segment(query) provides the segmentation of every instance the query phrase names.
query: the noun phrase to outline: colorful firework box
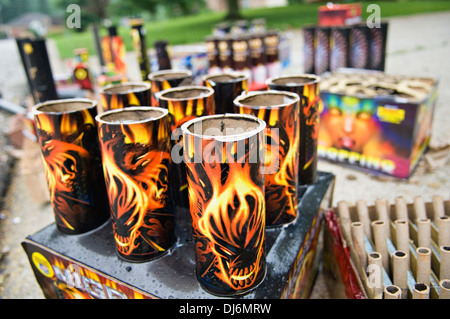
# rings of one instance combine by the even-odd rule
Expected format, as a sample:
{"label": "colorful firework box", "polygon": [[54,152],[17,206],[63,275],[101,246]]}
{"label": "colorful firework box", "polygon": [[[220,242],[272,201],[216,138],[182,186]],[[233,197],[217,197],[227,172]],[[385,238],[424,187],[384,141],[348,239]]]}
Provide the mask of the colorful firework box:
{"label": "colorful firework box", "polygon": [[[111,221],[91,232],[80,236],[64,236],[52,224],[25,239],[22,244],[38,282],[46,298],[84,298],[95,299],[112,298],[147,299],[152,298],[201,299],[218,298],[202,289],[195,275],[195,245],[188,209],[184,214],[176,216],[176,229],[177,243],[168,254],[149,262],[141,263],[131,263],[117,257]],[[302,195],[299,207],[300,218],[286,227],[266,229],[266,252],[267,272],[263,282],[256,288],[240,298],[256,299],[271,298],[306,298],[310,295],[318,268],[322,250],[322,232],[325,213],[331,206],[334,188],[334,175],[320,171],[318,180],[315,184],[299,189]]]}
{"label": "colorful firework box", "polygon": [[318,22],[320,26],[333,26],[346,25],[360,22],[362,18],[361,17],[362,7],[361,3],[337,4],[329,3],[326,5],[320,6],[318,9]]}
{"label": "colorful firework box", "polygon": [[306,26],[303,28],[304,46],[303,50],[304,56],[304,72],[308,73],[321,74],[328,71],[333,72],[340,68],[351,68],[366,69],[384,71],[385,67],[385,61],[387,37],[388,33],[388,22],[381,22],[378,26],[370,27],[366,24],[359,24],[335,26]]}
{"label": "colorful firework box", "polygon": [[389,75],[383,72],[376,71],[349,69],[342,69],[337,72],[329,73],[322,77],[320,94],[322,103],[321,108],[318,153],[321,158],[356,167],[377,174],[384,174],[400,178],[408,178],[413,171],[420,157],[426,149],[430,139],[434,109],[437,97],[438,80],[430,78]]}
{"label": "colorful firework box", "polygon": [[[383,218],[389,221],[390,227],[387,243],[387,249],[390,255],[401,249],[397,240],[399,233],[396,220],[402,221],[406,220],[409,225],[409,241],[410,265],[407,270],[408,274],[408,286],[405,290],[406,294],[401,298],[409,299],[413,298],[414,285],[418,277],[418,269],[416,265],[418,257],[417,250],[419,246],[419,229],[416,220],[423,217],[430,220],[430,231],[431,239],[430,243],[431,259],[429,266],[430,274],[429,295],[430,299],[439,299],[440,286],[439,281],[445,279],[440,276],[440,266],[441,262],[439,241],[440,235],[440,227],[439,220],[449,219],[450,209],[450,200],[444,200],[440,195],[434,195],[431,202],[425,202],[419,195],[410,203],[406,202],[403,197],[399,196],[391,204],[388,200],[378,199],[374,205],[368,205],[359,199],[353,207],[348,202],[341,202],[335,207],[326,213],[324,232],[323,263],[323,272],[326,279],[327,288],[332,298],[337,299],[377,299],[384,298],[373,284],[373,278],[360,267],[358,250],[352,236],[352,222],[367,224]],[[364,250],[367,255],[377,250],[372,236],[365,235],[365,243]],[[392,273],[383,268],[383,287],[393,285]],[[385,204],[385,214],[380,213],[383,209],[379,206]],[[418,210],[419,205],[424,209]]]}

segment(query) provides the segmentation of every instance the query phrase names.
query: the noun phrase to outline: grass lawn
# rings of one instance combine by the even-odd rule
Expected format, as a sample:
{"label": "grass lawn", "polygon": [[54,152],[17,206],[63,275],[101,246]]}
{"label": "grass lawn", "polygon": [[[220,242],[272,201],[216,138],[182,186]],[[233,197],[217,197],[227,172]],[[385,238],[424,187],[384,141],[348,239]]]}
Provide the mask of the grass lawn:
{"label": "grass lawn", "polygon": [[[172,45],[202,42],[207,35],[211,34],[214,25],[224,20],[225,13],[202,13],[198,15],[155,22],[146,22],[147,37],[146,37],[148,48],[153,47],[153,43],[158,40],[166,40]],[[297,4],[284,7],[241,10],[242,17],[250,21],[257,18],[265,18],[268,28],[272,29],[285,30],[289,28],[301,28],[304,24],[317,24],[317,9],[320,4]],[[450,1],[424,1],[362,1],[363,7],[363,20],[371,13],[366,13],[366,7],[373,2],[381,7],[381,19],[393,16],[450,10]],[[49,37],[55,40],[62,58],[72,58],[74,49],[82,47],[88,48],[91,55],[96,54],[92,32],[88,31],[79,33],[66,30],[59,34],[53,34]],[[123,39],[128,50],[132,50],[130,27],[119,27],[119,33]],[[101,29],[101,36],[106,35],[106,30]]]}

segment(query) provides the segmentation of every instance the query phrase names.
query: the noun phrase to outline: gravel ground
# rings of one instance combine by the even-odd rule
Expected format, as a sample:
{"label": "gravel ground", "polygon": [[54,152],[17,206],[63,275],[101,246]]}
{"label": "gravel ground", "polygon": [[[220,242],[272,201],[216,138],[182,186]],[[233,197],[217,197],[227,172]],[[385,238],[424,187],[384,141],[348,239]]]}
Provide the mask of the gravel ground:
{"label": "gravel ground", "polygon": [[[450,100],[450,59],[450,30],[449,26],[450,12],[418,15],[390,19],[387,56],[386,61],[386,72],[392,74],[412,75],[433,77],[440,79],[438,102],[433,125],[432,143],[437,144],[450,143],[450,134],[446,122],[450,117],[450,109],[446,102]],[[13,168],[11,180],[6,182],[7,194],[0,215],[0,299],[40,299],[44,297],[35,279],[27,258],[20,244],[25,237],[34,233],[53,222],[53,215],[49,204],[38,204],[31,201],[21,168],[21,161],[17,160]],[[357,199],[365,199],[370,206],[377,198],[384,198],[392,201],[396,196],[403,195],[410,203],[416,195],[422,195],[426,201],[430,201],[433,195],[438,194],[449,200],[450,191],[450,162],[432,171],[426,170],[423,159],[418,169],[408,181],[400,181],[392,179],[380,179],[361,172],[324,161],[319,161],[319,169],[336,174],[336,183],[334,197],[334,204],[341,200],[346,200],[353,204]],[[19,104],[23,99],[23,92],[28,91],[20,62],[13,51],[15,47],[6,45],[0,40],[0,50],[5,58],[0,59],[0,87],[6,98]],[[291,66],[285,73],[302,72],[302,50],[303,44],[300,30],[294,30],[290,32],[292,44]],[[323,277],[319,275],[312,298],[328,298]],[[0,110],[0,127],[4,128],[8,126],[11,114]],[[5,170],[3,164],[9,155],[5,151],[0,154],[0,169]],[[6,142],[3,129],[0,135],[0,145],[4,148]],[[51,52],[52,59],[58,56]],[[62,64],[58,61],[51,66]]]}

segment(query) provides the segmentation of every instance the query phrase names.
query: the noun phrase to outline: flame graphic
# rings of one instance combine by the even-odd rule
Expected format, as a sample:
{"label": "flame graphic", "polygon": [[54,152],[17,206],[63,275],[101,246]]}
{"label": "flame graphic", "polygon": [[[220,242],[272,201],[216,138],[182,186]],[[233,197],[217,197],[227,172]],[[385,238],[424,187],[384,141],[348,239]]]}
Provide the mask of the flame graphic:
{"label": "flame graphic", "polygon": [[119,109],[131,106],[147,106],[150,100],[149,93],[144,91],[145,92],[139,92],[131,93],[133,92],[125,93],[106,93],[102,92],[100,95],[101,103],[103,110],[110,110]]}
{"label": "flame graphic", "polygon": [[[101,123],[99,127],[99,132],[102,143],[103,166],[112,213],[114,223],[115,239],[119,253],[125,256],[140,254],[149,255],[165,251],[170,245],[170,238],[168,238],[173,226],[171,219],[172,215],[166,209],[169,191],[168,178],[168,168],[170,164],[169,144],[167,126],[162,125],[158,126],[158,137],[156,143],[151,135],[154,130],[148,128],[148,123],[121,125],[108,125]],[[150,247],[148,251],[140,252],[144,243]],[[157,149],[153,145],[158,144]]]}
{"label": "flame graphic", "polygon": [[304,85],[303,94],[306,98],[302,98],[302,111],[306,126],[305,131],[305,135],[302,139],[306,141],[305,144],[305,150],[303,150],[305,158],[305,161],[303,166],[303,170],[307,169],[314,161],[316,156],[317,144],[318,137],[319,131],[319,117],[318,106],[320,98],[318,91],[320,86],[316,83]]}
{"label": "flame graphic", "polygon": [[82,205],[90,205],[90,201],[89,194],[82,194],[86,185],[80,185],[80,176],[87,174],[88,164],[91,160],[91,156],[87,150],[82,146],[82,141],[86,131],[93,128],[94,124],[94,118],[88,110],[83,110],[75,114],[62,114],[60,121],[56,121],[53,116],[46,114],[40,114],[35,117],[42,157],[51,200],[54,210],[57,223],[63,227],[71,230],[75,230],[74,219],[83,214],[83,210]]}
{"label": "flame graphic", "polygon": [[[187,163],[190,209],[193,220],[194,235],[197,240],[196,252],[198,267],[197,275],[205,282],[219,280],[224,286],[223,290],[241,291],[249,289],[259,283],[265,272],[264,242],[265,212],[264,186],[258,169],[251,165],[247,159],[241,163],[210,163],[206,161],[202,163]],[[205,154],[211,154],[211,150],[217,141],[211,141],[204,149]],[[194,143],[194,139],[186,138],[184,143]],[[238,148],[228,145],[225,149],[232,150]]]}
{"label": "flame graphic", "polygon": [[262,107],[255,111],[254,109],[245,107],[239,107],[240,114],[255,114],[257,117],[266,121],[269,128],[267,131],[267,137],[271,142],[266,144],[265,166],[267,170],[265,177],[265,182],[267,213],[267,225],[270,226],[291,221],[297,216],[298,198],[296,194],[296,190],[298,185],[298,166],[299,160],[298,151],[300,139],[299,138],[298,112],[293,111],[293,107],[297,109],[295,104],[291,107],[275,108],[266,108]]}

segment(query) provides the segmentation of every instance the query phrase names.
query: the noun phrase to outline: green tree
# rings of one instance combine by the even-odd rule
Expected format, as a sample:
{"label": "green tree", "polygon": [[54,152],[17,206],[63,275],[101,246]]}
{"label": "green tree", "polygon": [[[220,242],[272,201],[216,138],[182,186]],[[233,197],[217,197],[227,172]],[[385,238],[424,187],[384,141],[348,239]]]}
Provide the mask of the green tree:
{"label": "green tree", "polygon": [[225,20],[237,20],[242,19],[242,15],[240,14],[239,5],[239,0],[227,0],[227,15],[225,16]]}

